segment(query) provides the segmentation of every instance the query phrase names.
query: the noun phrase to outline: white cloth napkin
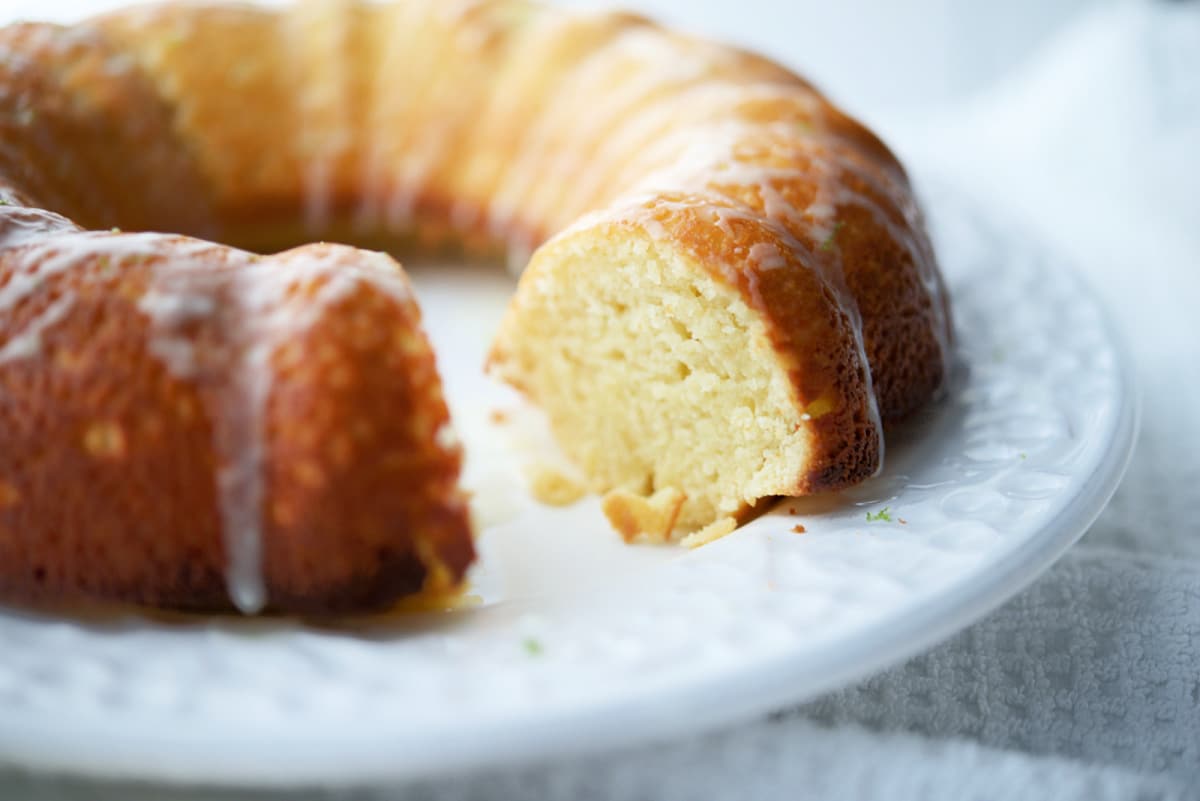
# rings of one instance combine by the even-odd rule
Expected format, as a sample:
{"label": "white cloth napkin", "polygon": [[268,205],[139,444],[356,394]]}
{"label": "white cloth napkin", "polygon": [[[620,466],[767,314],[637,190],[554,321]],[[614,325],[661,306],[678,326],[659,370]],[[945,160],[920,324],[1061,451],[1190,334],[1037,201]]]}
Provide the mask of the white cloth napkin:
{"label": "white cloth napkin", "polygon": [[[1105,799],[1200,798],[1200,322],[1200,4],[1138,4],[1102,6],[1073,24],[1024,66],[965,106],[916,119],[896,115],[875,120],[908,160],[966,186],[978,199],[1019,217],[1060,251],[1072,255],[1115,313],[1143,382],[1143,429],[1129,474],[1111,504],[1081,543],[1032,587],[980,623],[926,654],[853,687],[765,720],[683,742],[349,795],[366,799],[781,799]],[[111,788],[14,776],[0,780],[0,798],[164,799],[163,789]],[[204,800],[218,795],[196,790],[179,797]]]}

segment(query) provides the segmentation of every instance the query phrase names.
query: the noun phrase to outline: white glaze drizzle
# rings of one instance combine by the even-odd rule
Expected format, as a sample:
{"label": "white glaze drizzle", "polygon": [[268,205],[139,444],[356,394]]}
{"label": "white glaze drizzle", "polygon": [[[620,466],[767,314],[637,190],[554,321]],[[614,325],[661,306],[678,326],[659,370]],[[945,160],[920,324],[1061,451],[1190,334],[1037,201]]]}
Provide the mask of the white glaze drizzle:
{"label": "white glaze drizzle", "polygon": [[[288,45],[285,49],[287,56],[296,59],[290,70],[300,77],[294,89],[302,117],[297,134],[304,167],[302,193],[304,221],[308,232],[318,232],[327,229],[332,219],[336,167],[351,146],[351,137],[345,126],[351,112],[346,101],[349,83],[348,66],[349,17],[343,4],[335,0],[306,0],[282,16],[281,34]],[[314,65],[320,65],[320,74],[308,74]]]}
{"label": "white glaze drizzle", "polygon": [[[565,121],[560,116],[565,110],[578,108],[578,98],[592,96],[602,99],[606,93],[600,92],[613,68],[613,61],[625,57],[624,49],[641,47],[645,39],[644,28],[629,28],[610,38],[574,65],[571,72],[556,84],[545,103],[545,110],[524,133],[521,147],[492,196],[490,231],[498,240],[509,233],[514,220],[525,207],[521,202],[540,177],[557,174],[549,171],[548,155],[553,154],[555,134],[561,131]],[[603,108],[610,109],[624,102],[624,94],[641,92],[637,85],[603,102]],[[599,116],[598,110],[590,115],[593,119]]]}
{"label": "white glaze drizzle", "polygon": [[[600,74],[601,87],[585,85],[578,88],[582,96],[594,99],[582,108],[576,98],[573,103],[574,115],[570,120],[570,136],[563,145],[544,154],[537,172],[519,174],[524,180],[517,184],[512,195],[514,204],[532,219],[548,219],[564,206],[558,201],[562,191],[562,182],[544,180],[545,175],[577,176],[588,171],[588,166],[596,163],[593,149],[609,135],[616,122],[636,116],[636,110],[652,102],[655,95],[662,96],[692,84],[712,73],[717,54],[706,48],[685,48],[653,29],[635,28],[616,40],[620,58],[613,57]],[[614,84],[614,69],[623,78]],[[632,67],[633,75],[625,74]]]}
{"label": "white glaze drizzle", "polygon": [[795,93],[797,89],[773,84],[756,84],[751,86],[727,79],[714,80],[688,86],[668,94],[634,114],[619,120],[590,157],[595,164],[620,164],[617,181],[610,172],[602,170],[584,170],[573,182],[560,206],[565,214],[572,215],[584,208],[603,186],[614,183],[620,186],[620,178],[648,162],[647,155],[666,155],[656,145],[686,125],[695,125],[722,111],[731,111],[737,104],[756,97],[778,97],[782,88]]}
{"label": "white glaze drizzle", "polygon": [[[639,163],[656,163],[636,146],[669,127],[681,97],[693,92],[696,99],[752,92],[754,87],[720,84],[714,80],[688,86],[707,67],[704,57],[674,58],[662,70],[664,34],[637,26],[613,37],[582,59],[546,99],[547,112],[537,117],[486,211],[493,234],[509,238],[510,252],[521,264],[535,243],[512,235],[512,223],[518,212],[533,213],[533,223],[556,212],[572,214],[609,179],[602,172],[615,156],[635,151]],[[861,195],[848,194],[838,179],[846,169],[879,187],[878,175],[847,158],[825,159],[810,169],[762,168],[736,163],[729,136],[675,121],[678,128],[665,134],[649,150],[666,155],[681,137],[697,144],[632,186],[609,208],[578,218],[567,230],[576,230],[602,220],[632,219],[657,240],[669,237],[668,231],[646,208],[694,201],[664,201],[662,195],[697,194],[696,205],[708,205],[716,228],[731,233],[733,219],[742,218],[764,225],[805,263],[818,271],[853,324],[873,418],[883,440],[857,305],[847,288],[838,248],[823,258],[790,234],[789,227],[801,226],[810,242],[824,242],[836,233],[836,207],[847,200],[870,209],[891,234],[911,248],[940,323],[935,330],[945,357],[949,358],[941,302],[942,282],[921,231],[920,212],[906,190],[889,182],[881,190],[897,202],[906,224],[898,225]],[[244,609],[252,610],[267,600],[262,592],[258,517],[247,512],[261,505],[262,413],[270,393],[269,362],[274,346],[284,339],[271,336],[243,349],[234,393],[248,409],[239,453],[231,462],[222,496],[224,530],[247,532],[230,540],[230,596]],[[419,147],[407,149],[396,163],[387,163],[396,150],[381,143],[394,133],[379,122],[405,120],[406,97],[395,108],[376,95],[370,104],[364,186],[358,222],[371,227],[382,209],[393,228],[411,222],[412,205],[445,146],[438,130],[417,132]],[[186,323],[223,313],[212,301],[190,297],[160,280],[142,300],[142,310],[155,325],[149,348],[175,374],[188,378],[201,369],[190,343],[170,333]],[[32,273],[18,272],[0,292],[0,311],[25,296],[49,276],[94,253],[122,250],[135,254],[153,242],[127,240],[120,247],[109,244],[115,237],[58,236]],[[304,186],[307,223],[316,229],[328,223],[334,155],[340,151],[336,132],[325,132],[317,158],[310,160]],[[591,160],[602,169],[589,169],[572,150],[547,148],[555,132],[567,122],[553,110],[579,108],[572,95],[592,88],[599,100],[584,119],[572,121],[571,129],[585,142],[616,121],[618,132],[601,142],[601,155]],[[269,312],[262,315],[276,331],[295,332],[353,285],[330,278],[314,303],[313,317],[291,310],[286,324]],[[282,280],[243,286],[237,314],[250,317],[281,301]],[[748,263],[760,269],[781,269],[788,261],[773,242],[758,242],[739,256],[744,265],[718,264],[731,278]],[[803,210],[793,208],[771,185],[780,177],[816,180],[817,197]],[[737,203],[716,184],[755,186],[760,190],[766,216],[704,200],[706,196]],[[0,247],[34,242],[63,219],[0,228]],[[645,59],[644,74],[615,90],[604,81],[621,59]],[[556,196],[554,188],[539,185],[542,175],[581,174],[558,209],[547,208]],[[188,259],[213,246],[198,242],[194,251],[171,248],[171,275],[190,271]],[[56,304],[35,322],[34,338],[70,309]],[[87,242],[80,257],[64,257],[60,249],[65,240]],[[655,92],[663,93],[663,102],[647,104],[632,115],[624,112]],[[478,217],[478,208],[460,213],[456,205],[454,223]],[[741,131],[770,129],[770,125],[740,123]],[[12,346],[16,354],[30,345]]]}
{"label": "white glaze drizzle", "polygon": [[39,241],[53,234],[80,231],[79,227],[65,217],[53,212],[16,205],[17,201],[5,196],[5,204],[0,206],[0,249],[12,248]]}
{"label": "white glaze drizzle", "polygon": [[[183,273],[193,276],[188,291],[196,293],[198,280],[215,292],[214,256],[221,251],[218,246],[196,240],[157,234],[113,234],[83,232],[65,233],[26,242],[18,257],[20,265],[0,298],[0,311],[26,296],[54,275],[94,264],[98,258],[107,258],[119,265],[125,261],[169,257],[155,272],[160,277],[141,298],[140,309],[151,322],[147,351],[158,358],[181,380],[197,378],[203,369],[191,341],[173,332],[178,326],[216,310],[215,299],[180,295],[169,283],[169,277]],[[231,601],[245,613],[257,612],[265,603],[260,559],[261,535],[258,519],[261,509],[261,438],[254,435],[258,409],[257,398],[246,394],[241,377],[245,371],[233,369],[224,381],[216,381],[219,408],[209,410],[218,465],[216,480],[219,508],[227,557],[226,581]],[[234,344],[222,341],[222,356],[229,359]],[[221,335],[236,335],[237,328],[219,328]]]}
{"label": "white glaze drizzle", "polygon": [[40,354],[42,345],[42,335],[49,328],[66,317],[74,303],[73,298],[65,297],[56,300],[25,326],[23,331],[9,339],[0,349],[0,363],[31,358]]}
{"label": "white glaze drizzle", "polygon": [[148,342],[148,350],[157,357],[173,376],[183,379],[191,379],[201,370],[196,357],[194,342],[189,338],[168,333],[211,318],[217,311],[217,300],[210,295],[188,294],[178,291],[167,292],[158,284],[154,284],[141,298],[138,304],[139,310],[155,323],[155,333]]}
{"label": "white glaze drizzle", "polygon": [[[632,151],[636,158],[625,163],[661,165],[620,193],[623,197],[678,193],[712,193],[738,203],[723,187],[749,186],[758,190],[767,219],[777,222],[775,234],[804,230],[806,240],[817,245],[834,242],[838,228],[837,209],[848,202],[868,209],[883,227],[913,254],[916,266],[933,301],[932,317],[941,318],[940,279],[919,231],[919,212],[906,191],[878,170],[864,170],[844,154],[822,156],[810,148],[811,164],[768,168],[738,161],[733,150],[741,138],[773,131],[797,141],[795,122],[766,123],[738,121],[735,109],[741,103],[779,98],[804,106],[818,126],[824,105],[810,88],[787,83],[722,81],[713,67],[727,51],[716,48],[686,49],[657,29],[638,26],[619,32],[576,62],[545,99],[546,111],[535,118],[485,210],[492,235],[507,241],[509,267],[516,272],[537,244],[529,232],[512,226],[517,216],[532,224],[569,220],[606,185],[614,185],[606,167]],[[882,425],[863,338],[861,312],[848,289],[838,247],[805,247],[794,241],[788,243],[821,276],[849,321],[863,368],[868,413],[882,448]],[[411,223],[413,202],[444,152],[445,130],[418,131],[416,146],[403,153],[393,191],[386,202],[388,223],[394,228]],[[865,197],[849,191],[840,180],[844,169],[852,172],[892,199],[905,217],[902,225]],[[813,199],[804,209],[794,209],[776,188],[779,181],[808,180],[817,188]],[[742,256],[763,269],[778,269],[785,257],[766,242]],[[557,134],[568,124],[575,144],[596,141],[597,148],[554,146]],[[719,204],[714,207],[714,225],[730,234],[731,210]],[[478,216],[478,209],[455,206],[452,223],[463,227]],[[645,214],[639,221],[655,238],[668,236],[664,228]],[[541,180],[545,174],[574,176],[564,193],[561,182]],[[945,355],[945,326],[939,319],[933,328]],[[463,7],[455,6],[442,19],[456,21]],[[579,96],[597,98],[580,113]],[[629,64],[641,64],[644,68],[629,75]],[[818,132],[809,138],[829,144]]]}
{"label": "white glaze drizzle", "polygon": [[750,247],[747,254],[749,259],[761,270],[772,270],[786,268],[790,263],[774,243],[768,242],[757,242]]}
{"label": "white glaze drizzle", "polygon": [[[139,306],[153,324],[153,334],[147,348],[181,379],[193,379],[209,368],[220,371],[220,413],[215,415],[214,442],[220,463],[216,480],[228,560],[226,576],[229,599],[247,615],[261,610],[268,602],[262,566],[262,521],[265,513],[266,413],[273,385],[271,361],[277,350],[319,322],[328,308],[354,291],[365,281],[403,302],[409,302],[409,288],[389,257],[335,246],[316,245],[284,253],[220,274],[200,262],[172,251],[170,260],[157,272],[155,282]],[[222,334],[221,352],[207,357],[195,352],[193,339],[180,331],[186,325],[211,317],[214,328]],[[318,289],[293,300],[290,293],[295,286],[318,284]]]}
{"label": "white glaze drizzle", "polygon": [[409,77],[409,86],[421,86],[421,79],[428,79],[428,65],[419,60],[420,48],[410,41],[415,32],[428,30],[429,3],[413,1],[388,6],[386,19],[389,30],[380,60],[368,75],[384,76],[384,80],[373,80],[364,122],[365,126],[362,144],[363,158],[360,184],[362,188],[354,223],[360,231],[371,232],[381,228],[400,231],[407,222],[405,209],[412,209],[416,200],[405,197],[406,188],[399,179],[399,173],[409,155],[404,138],[413,129],[418,113],[414,109],[421,94],[417,91],[395,92],[386,77],[395,74],[421,77]]}
{"label": "white glaze drizzle", "polygon": [[309,156],[310,160],[305,173],[304,214],[306,229],[312,232],[325,230],[330,224],[332,216],[332,204],[333,164],[335,157],[327,151]]}
{"label": "white glaze drizzle", "polygon": [[[278,348],[315,325],[329,307],[366,282],[403,303],[412,303],[408,283],[389,257],[336,246],[315,245],[264,259],[199,240],[164,234],[83,232],[58,216],[25,209],[0,207],[0,251],[6,258],[9,279],[0,289],[0,314],[12,308],[43,287],[52,277],[109,259],[113,270],[130,261],[154,260],[149,283],[137,306],[150,323],[146,348],[176,378],[214,388],[213,407],[209,411],[218,466],[216,481],[220,518],[227,557],[226,580],[230,600],[247,615],[261,610],[268,602],[262,570],[262,521],[264,513],[265,415],[272,387],[271,359]],[[75,295],[66,291],[19,334],[0,347],[0,361],[36,356],[41,333],[69,314]],[[195,325],[202,324],[214,338],[206,350],[197,345]],[[318,289],[293,297],[289,291],[298,284],[316,284]]]}
{"label": "white glaze drizzle", "polygon": [[[488,93],[484,96],[463,148],[470,166],[465,190],[474,200],[455,200],[451,213],[451,224],[462,232],[490,222],[489,230],[498,242],[513,233],[496,220],[497,201],[480,202],[485,195],[493,195],[496,182],[520,155],[512,152],[510,162],[502,163],[476,157],[494,147],[495,130],[494,121],[506,129],[523,124],[522,142],[528,142],[542,117],[529,117],[549,107],[544,103],[530,104],[527,88],[530,77],[553,73],[555,81],[567,80],[573,71],[556,68],[558,57],[573,56],[578,50],[563,50],[564,43],[571,42],[576,29],[603,22],[606,15],[583,11],[569,12],[549,6],[538,6],[535,13],[525,19],[514,34],[520,40],[510,46]],[[510,266],[516,274],[524,267],[532,250],[533,242],[509,242]]]}
{"label": "white glaze drizzle", "polygon": [[[439,109],[440,113],[423,116],[421,125],[410,130],[411,140],[403,151],[392,194],[386,202],[386,223],[391,231],[407,230],[415,223],[416,204],[427,189],[430,177],[436,168],[441,165],[468,117],[478,114],[478,109],[453,100],[458,87],[448,82],[446,74],[439,70],[428,76],[424,104]],[[457,71],[484,61],[479,52],[489,40],[485,23],[467,14],[481,4],[477,2],[467,2],[456,6],[438,7],[436,15],[440,24],[449,26],[449,33],[440,37],[441,48],[434,58],[435,63],[452,63]]]}

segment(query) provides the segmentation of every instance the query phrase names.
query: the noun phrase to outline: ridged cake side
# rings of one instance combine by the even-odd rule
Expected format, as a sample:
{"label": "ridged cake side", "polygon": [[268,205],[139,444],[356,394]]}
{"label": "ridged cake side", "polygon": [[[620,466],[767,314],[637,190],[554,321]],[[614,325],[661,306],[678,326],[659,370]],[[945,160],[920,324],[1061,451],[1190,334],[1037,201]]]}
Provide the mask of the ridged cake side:
{"label": "ridged cake side", "polygon": [[[687,495],[677,519],[685,529],[746,512],[767,496],[838,489],[863,480],[882,464],[883,427],[926,404],[946,377],[950,326],[941,280],[907,176],[882,144],[793,73],[759,56],[675,33],[630,14],[575,14],[519,0],[413,0],[395,4],[312,0],[281,11],[233,4],[160,4],[120,11],[76,26],[23,25],[0,31],[0,247],[0,369],[12,462],[0,465],[3,594],[97,595],[163,605],[270,604],[286,610],[361,609],[461,577],[473,553],[432,356],[397,266],[373,253],[321,246],[267,258],[189,238],[118,233],[108,229],[171,231],[266,251],[289,241],[412,236],[418,244],[506,250],[518,268],[534,253],[495,347],[492,367],[544,406],[558,436],[599,487]],[[217,341],[214,375],[187,374],[189,347]],[[112,333],[106,344],[77,366],[77,340],[95,327]],[[167,413],[177,393],[194,398],[199,416],[183,422]],[[138,409],[162,423],[161,442],[137,428]],[[65,503],[48,489],[51,474],[67,478]],[[118,551],[120,570],[94,566]],[[80,523],[93,507],[100,527]]]}
{"label": "ridged cake side", "polygon": [[[26,24],[0,31],[0,232],[0,551],[0,598],[58,603],[97,598],[163,607],[323,614],[384,608],[403,595],[446,591],[459,584],[474,554],[465,500],[456,486],[461,459],[414,298],[399,265],[382,254],[318,244],[267,257],[183,236],[122,232],[112,226],[216,231],[222,198],[188,141],[176,136],[177,114],[134,60],[93,29]],[[55,208],[97,231],[38,207]]]}

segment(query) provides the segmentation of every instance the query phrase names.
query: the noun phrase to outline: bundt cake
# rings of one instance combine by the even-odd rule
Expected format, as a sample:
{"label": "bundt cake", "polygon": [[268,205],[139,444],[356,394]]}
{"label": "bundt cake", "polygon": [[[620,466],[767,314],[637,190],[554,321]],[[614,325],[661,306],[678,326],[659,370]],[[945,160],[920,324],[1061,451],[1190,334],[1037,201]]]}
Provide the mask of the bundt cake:
{"label": "bundt cake", "polygon": [[402,596],[458,586],[474,554],[464,498],[457,486],[460,456],[416,304],[400,266],[381,253],[307,241],[399,242],[506,253],[524,271],[489,360],[490,369],[544,408],[556,437],[598,491],[674,498],[673,531],[726,530],[765,497],[842,489],[874,474],[883,460],[883,424],[909,415],[935,393],[947,372],[949,319],[938,269],[905,173],[883,144],[791,72],[759,56],[668,31],[633,14],[576,14],[520,0],[310,0],[285,9],[172,3],[131,8],[67,27],[27,22],[0,29],[0,600],[106,599],[177,608],[324,613],[378,609]]}

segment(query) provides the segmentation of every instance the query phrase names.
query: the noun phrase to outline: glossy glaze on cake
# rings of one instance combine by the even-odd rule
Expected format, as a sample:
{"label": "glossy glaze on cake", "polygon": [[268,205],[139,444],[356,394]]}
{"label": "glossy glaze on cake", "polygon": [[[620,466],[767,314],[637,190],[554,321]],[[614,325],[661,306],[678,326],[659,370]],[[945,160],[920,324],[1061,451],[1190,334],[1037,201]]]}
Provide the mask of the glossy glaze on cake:
{"label": "glossy glaze on cake", "polygon": [[0,29],[0,455],[0,596],[11,599],[97,597],[176,607],[320,612],[377,608],[402,595],[456,585],[473,556],[465,505],[456,485],[460,457],[416,306],[398,264],[378,253],[317,244],[262,258],[249,252],[320,239],[355,241],[404,236],[424,247],[450,243],[530,261],[494,348],[490,367],[545,408],[557,437],[599,491],[681,491],[680,532],[745,513],[764,497],[839,489],[872,476],[883,460],[883,426],[924,405],[945,378],[950,326],[936,263],[905,174],[881,142],[786,69],[752,54],[671,32],[632,14],[576,14],[524,2],[409,2],[375,5],[347,0],[315,0],[279,11],[240,5],[146,5],[67,27],[33,23]]}

